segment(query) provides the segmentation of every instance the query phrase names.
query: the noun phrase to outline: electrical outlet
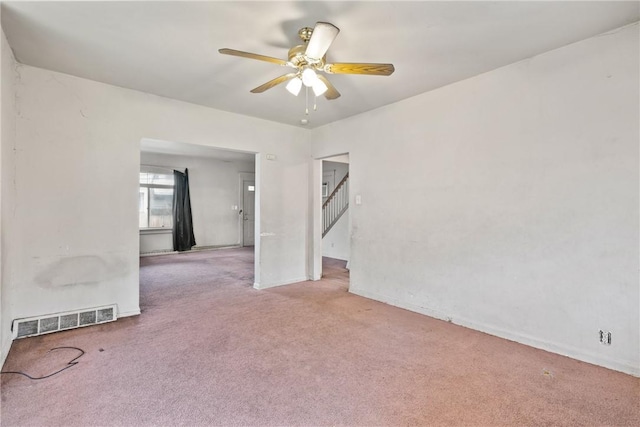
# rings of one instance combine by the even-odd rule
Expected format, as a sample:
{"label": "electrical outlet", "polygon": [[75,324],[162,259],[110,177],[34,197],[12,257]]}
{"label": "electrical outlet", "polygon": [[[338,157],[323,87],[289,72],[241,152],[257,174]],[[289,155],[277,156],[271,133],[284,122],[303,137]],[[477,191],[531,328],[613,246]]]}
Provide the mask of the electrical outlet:
{"label": "electrical outlet", "polygon": [[600,342],[604,345],[611,345],[611,337],[612,335],[610,331],[607,331],[599,330],[599,338]]}

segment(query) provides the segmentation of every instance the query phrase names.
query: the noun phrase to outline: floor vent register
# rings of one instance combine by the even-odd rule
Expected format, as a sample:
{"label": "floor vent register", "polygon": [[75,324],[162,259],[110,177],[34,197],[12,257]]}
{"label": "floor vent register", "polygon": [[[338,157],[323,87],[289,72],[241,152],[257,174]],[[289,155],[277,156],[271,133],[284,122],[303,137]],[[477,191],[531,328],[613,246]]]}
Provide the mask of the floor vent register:
{"label": "floor vent register", "polygon": [[117,309],[116,305],[110,305],[101,307],[80,310],[34,317],[18,319],[14,320],[12,326],[13,338],[15,339],[46,334],[71,329],[98,324],[109,322],[117,320]]}

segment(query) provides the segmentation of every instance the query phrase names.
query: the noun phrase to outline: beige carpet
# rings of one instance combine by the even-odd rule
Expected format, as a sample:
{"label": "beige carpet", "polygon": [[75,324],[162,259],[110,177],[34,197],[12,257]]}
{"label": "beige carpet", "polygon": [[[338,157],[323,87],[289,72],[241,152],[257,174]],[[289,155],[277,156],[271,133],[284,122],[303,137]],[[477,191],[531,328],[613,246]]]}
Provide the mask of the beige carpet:
{"label": "beige carpet", "polygon": [[45,353],[54,346],[77,346],[86,352],[75,366],[49,379],[34,381],[18,375],[2,375],[2,426],[182,425],[195,426],[226,425],[421,425],[625,425],[640,426],[640,379],[524,346],[347,293],[348,275],[341,261],[327,260],[326,279],[259,291],[252,289],[253,254],[247,248],[150,257],[141,260],[141,317],[121,319],[114,323],[15,341],[3,370],[22,370],[35,376],[54,371],[78,354],[71,349]]}

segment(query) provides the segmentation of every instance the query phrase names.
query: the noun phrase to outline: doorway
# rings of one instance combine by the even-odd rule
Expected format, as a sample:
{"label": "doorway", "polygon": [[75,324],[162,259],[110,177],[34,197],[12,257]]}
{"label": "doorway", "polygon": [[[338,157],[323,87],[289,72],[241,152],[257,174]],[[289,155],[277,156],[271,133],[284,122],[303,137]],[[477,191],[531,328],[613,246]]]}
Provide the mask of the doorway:
{"label": "doorway", "polygon": [[[260,241],[259,233],[254,231],[260,221],[259,204],[256,198],[260,185],[260,181],[255,172],[257,159],[256,153],[234,151],[215,147],[145,138],[140,141],[140,169],[141,181],[144,173],[153,173],[152,179],[157,180],[166,175],[172,178],[174,170],[189,170],[189,188],[192,210],[192,220],[196,243],[189,252],[209,251],[202,256],[214,255],[213,251],[237,249],[246,245],[254,258],[254,282],[259,276],[258,254]],[[179,253],[174,250],[172,235],[172,209],[163,205],[167,218],[159,225],[150,220],[163,213],[159,208],[141,196],[139,212],[139,252],[141,257],[160,255],[170,255],[164,259],[167,263],[178,262],[186,252]],[[172,183],[159,182],[163,190]],[[247,181],[247,196],[243,194],[244,181]],[[138,186],[137,191],[148,186]],[[167,197],[166,203],[173,203]],[[229,254],[240,253],[231,250]]]}
{"label": "doorway", "polygon": [[314,160],[313,177],[313,246],[311,264],[312,280],[318,280],[326,275],[322,264],[337,262],[349,268],[351,239],[351,219],[350,212],[353,208],[349,202],[352,198],[349,192],[349,154],[343,154]]}
{"label": "doorway", "polygon": [[349,165],[347,156],[341,156],[341,159],[323,159],[322,206],[323,216],[322,241],[322,256],[348,262],[350,247],[349,241],[348,200],[348,191]]}

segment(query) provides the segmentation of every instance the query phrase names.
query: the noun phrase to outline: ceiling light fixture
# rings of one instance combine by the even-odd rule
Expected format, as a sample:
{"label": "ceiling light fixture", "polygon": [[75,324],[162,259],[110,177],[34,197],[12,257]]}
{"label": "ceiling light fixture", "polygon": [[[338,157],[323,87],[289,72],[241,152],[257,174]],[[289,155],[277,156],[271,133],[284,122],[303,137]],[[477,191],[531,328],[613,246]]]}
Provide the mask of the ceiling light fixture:
{"label": "ceiling light fixture", "polygon": [[302,72],[301,76],[302,80],[302,83],[307,87],[312,87],[314,84],[318,79],[318,78],[314,70],[310,68],[305,67]]}
{"label": "ceiling light fixture", "polygon": [[325,93],[328,89],[327,85],[321,80],[316,76],[316,79],[312,86],[312,88],[316,97],[320,96]]}
{"label": "ceiling light fixture", "polygon": [[289,91],[292,95],[297,96],[299,93],[301,89],[302,85],[302,80],[298,77],[291,79],[290,81],[286,86],[287,91]]}

